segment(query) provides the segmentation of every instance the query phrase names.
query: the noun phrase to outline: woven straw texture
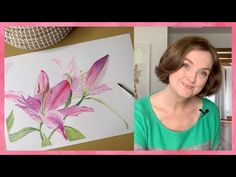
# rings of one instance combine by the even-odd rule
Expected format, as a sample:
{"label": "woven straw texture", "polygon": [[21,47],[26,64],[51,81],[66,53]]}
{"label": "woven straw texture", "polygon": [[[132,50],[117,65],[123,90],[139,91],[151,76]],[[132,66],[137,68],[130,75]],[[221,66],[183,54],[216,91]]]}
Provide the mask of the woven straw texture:
{"label": "woven straw texture", "polygon": [[51,46],[55,44],[64,38],[71,31],[72,27],[5,27],[4,32],[5,30],[5,41],[9,44],[17,48],[29,50],[37,50],[46,48]]}

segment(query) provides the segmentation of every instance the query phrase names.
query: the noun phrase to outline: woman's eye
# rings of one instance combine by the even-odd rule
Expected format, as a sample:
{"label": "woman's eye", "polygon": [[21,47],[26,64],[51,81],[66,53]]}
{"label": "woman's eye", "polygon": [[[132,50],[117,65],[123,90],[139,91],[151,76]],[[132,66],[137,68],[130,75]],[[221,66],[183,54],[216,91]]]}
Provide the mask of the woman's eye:
{"label": "woman's eye", "polygon": [[204,77],[208,76],[207,75],[207,73],[205,72],[201,72],[201,75]]}
{"label": "woman's eye", "polygon": [[182,67],[187,69],[188,68],[191,66],[187,65],[189,64],[183,63]]}

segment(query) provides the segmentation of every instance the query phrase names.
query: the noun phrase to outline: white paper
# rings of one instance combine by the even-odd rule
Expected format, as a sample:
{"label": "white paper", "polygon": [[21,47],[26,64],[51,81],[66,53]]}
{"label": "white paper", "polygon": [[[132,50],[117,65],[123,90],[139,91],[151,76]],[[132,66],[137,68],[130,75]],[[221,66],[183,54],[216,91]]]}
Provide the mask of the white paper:
{"label": "white paper", "polygon": [[[133,97],[117,85],[117,83],[122,83],[132,89],[133,87],[133,50],[129,34],[116,36],[63,47],[40,51],[27,54],[10,57],[5,58],[5,92],[10,90],[23,92],[30,96],[34,96],[34,89],[37,83],[37,78],[41,70],[44,70],[48,75],[51,88],[63,79],[63,70],[54,62],[54,59],[61,60],[64,64],[64,66],[68,65],[69,61],[74,58],[79,68],[84,71],[88,71],[94,62],[103,56],[109,54],[109,60],[103,80],[100,82],[105,84],[112,89],[94,97],[101,99],[109,105],[121,115],[127,122],[129,127],[126,129],[124,122],[115,114],[105,106],[93,100],[87,100],[82,103],[85,106],[92,107],[95,112],[85,112],[76,117],[68,117],[64,123],[75,128],[85,135],[85,138],[71,142],[64,139],[62,135],[56,131],[51,138],[52,145],[44,147],[41,146],[41,140],[39,132],[35,131],[14,142],[9,142],[8,133],[6,127],[6,119],[13,109],[15,120],[10,133],[14,133],[26,127],[32,127],[39,128],[39,123],[34,120],[20,108],[16,106],[14,102],[5,99],[5,137],[7,150],[44,150],[67,146],[105,138],[129,133],[133,132]],[[53,129],[43,126],[42,131],[48,136]]]}

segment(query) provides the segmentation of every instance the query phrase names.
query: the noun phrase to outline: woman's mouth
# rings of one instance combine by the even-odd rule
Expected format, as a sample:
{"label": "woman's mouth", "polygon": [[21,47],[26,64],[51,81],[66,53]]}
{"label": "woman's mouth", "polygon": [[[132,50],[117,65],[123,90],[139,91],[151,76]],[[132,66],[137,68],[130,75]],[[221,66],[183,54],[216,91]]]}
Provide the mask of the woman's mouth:
{"label": "woman's mouth", "polygon": [[182,82],[182,84],[183,84],[185,88],[189,89],[193,89],[195,87],[193,85],[189,85]]}

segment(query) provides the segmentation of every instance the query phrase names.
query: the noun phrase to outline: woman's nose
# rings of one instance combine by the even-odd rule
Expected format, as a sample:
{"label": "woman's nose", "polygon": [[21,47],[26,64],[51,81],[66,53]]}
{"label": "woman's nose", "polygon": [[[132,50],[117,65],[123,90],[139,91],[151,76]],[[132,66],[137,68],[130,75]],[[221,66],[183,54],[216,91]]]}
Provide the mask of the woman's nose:
{"label": "woman's nose", "polygon": [[189,82],[190,81],[193,83],[195,83],[197,75],[197,73],[195,72],[189,72],[188,75]]}

